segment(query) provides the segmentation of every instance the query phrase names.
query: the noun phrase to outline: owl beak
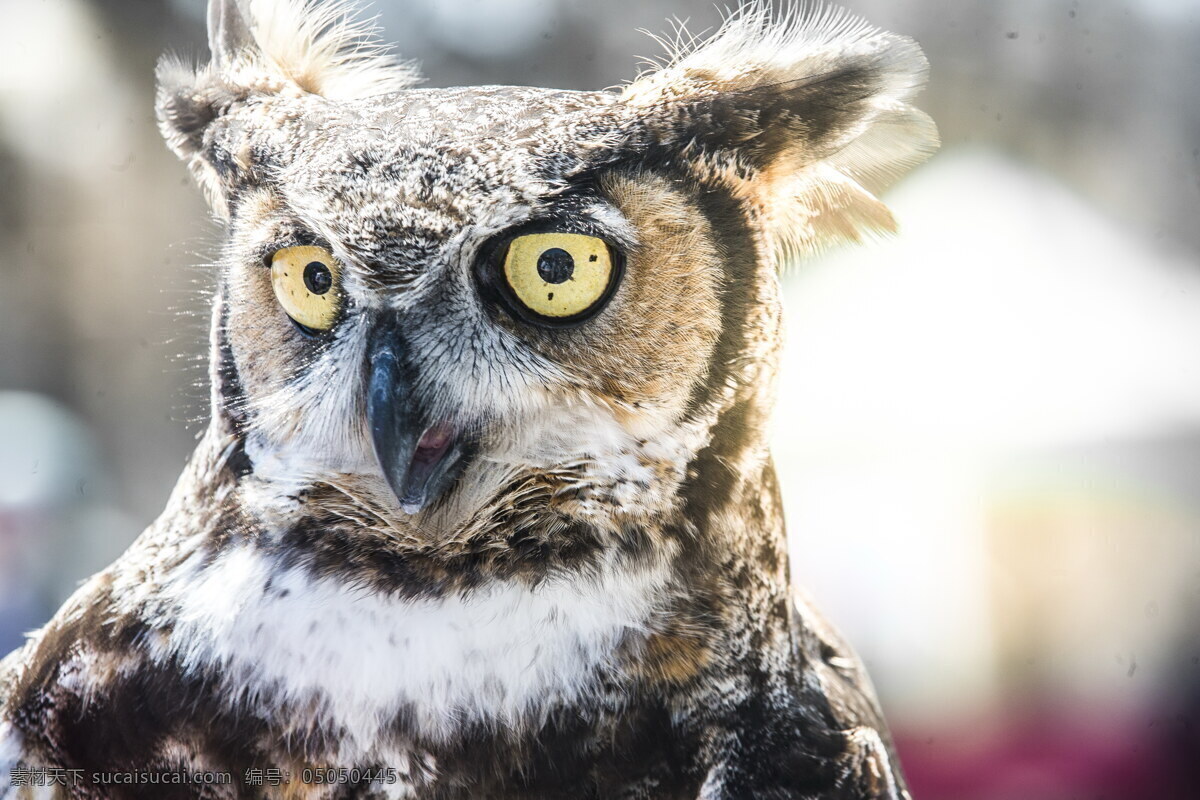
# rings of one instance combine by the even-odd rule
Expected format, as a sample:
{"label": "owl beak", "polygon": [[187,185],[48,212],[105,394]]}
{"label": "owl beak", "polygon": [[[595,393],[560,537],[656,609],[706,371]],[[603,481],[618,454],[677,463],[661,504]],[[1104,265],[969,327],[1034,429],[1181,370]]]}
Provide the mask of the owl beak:
{"label": "owl beak", "polygon": [[393,337],[380,337],[373,348],[368,362],[367,415],[375,453],[383,473],[404,513],[417,514],[447,492],[457,477],[465,460],[465,448],[460,435],[447,420],[427,420],[413,391],[413,382],[398,352]]}

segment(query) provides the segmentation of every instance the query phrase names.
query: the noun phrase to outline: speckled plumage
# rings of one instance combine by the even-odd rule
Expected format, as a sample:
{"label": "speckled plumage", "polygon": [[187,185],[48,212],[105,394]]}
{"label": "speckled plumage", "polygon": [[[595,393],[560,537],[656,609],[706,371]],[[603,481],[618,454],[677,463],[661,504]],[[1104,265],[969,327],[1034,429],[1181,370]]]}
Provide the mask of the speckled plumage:
{"label": "speckled plumage", "polygon": [[[213,419],[164,513],[115,564],[85,583],[49,624],[0,664],[0,797],[53,796],[60,790],[6,787],[4,772],[34,766],[83,770],[70,797],[475,798],[699,798],[900,798],[908,796],[875,697],[856,657],[790,585],[781,505],[764,433],[780,340],[779,259],[893,225],[875,192],[934,148],[933,124],[910,104],[923,79],[924,61],[912,41],[877,31],[839,12],[810,9],[775,23],[761,6],[743,10],[714,38],[616,92],[575,92],[509,87],[415,89],[412,67],[391,63],[340,7],[281,0],[212,0],[209,64],[196,70],[168,60],[159,71],[158,117],[169,145],[189,166],[227,232],[212,316]],[[573,326],[532,325],[492,291],[496,241],[532,227],[596,236],[620,253],[623,272],[603,308]],[[429,504],[400,502],[383,461],[373,385],[382,373],[403,383],[403,417],[455,432],[456,471]],[[295,244],[326,247],[341,265],[345,307],[327,333],[293,325],[273,295],[268,259]],[[224,785],[111,785],[95,772],[228,770],[235,780]],[[303,782],[305,769],[391,770],[388,781]],[[246,785],[247,770],[286,769],[286,785]]]}

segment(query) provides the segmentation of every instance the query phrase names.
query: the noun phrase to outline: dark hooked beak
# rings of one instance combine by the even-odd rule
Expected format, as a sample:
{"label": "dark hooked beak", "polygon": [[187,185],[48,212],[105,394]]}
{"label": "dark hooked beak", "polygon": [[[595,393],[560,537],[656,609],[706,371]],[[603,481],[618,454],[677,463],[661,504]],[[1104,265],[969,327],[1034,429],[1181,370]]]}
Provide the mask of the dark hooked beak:
{"label": "dark hooked beak", "polygon": [[466,460],[466,449],[460,434],[448,420],[431,420],[415,392],[415,376],[404,355],[402,337],[392,326],[384,325],[378,330],[370,347],[367,366],[367,415],[375,453],[383,473],[404,512],[414,514],[424,509],[446,493],[458,476]]}

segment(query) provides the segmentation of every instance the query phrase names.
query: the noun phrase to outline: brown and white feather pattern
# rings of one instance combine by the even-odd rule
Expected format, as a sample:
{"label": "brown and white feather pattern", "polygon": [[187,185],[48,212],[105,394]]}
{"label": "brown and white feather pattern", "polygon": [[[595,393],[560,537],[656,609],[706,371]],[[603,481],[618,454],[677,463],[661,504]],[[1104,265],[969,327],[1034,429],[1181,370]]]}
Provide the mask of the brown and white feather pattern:
{"label": "brown and white feather pattern", "polygon": [[[0,664],[0,799],[55,796],[52,789],[9,786],[17,766],[83,770],[71,797],[574,799],[907,798],[903,778],[871,686],[855,655],[790,584],[781,505],[765,434],[782,334],[777,274],[781,260],[894,226],[877,192],[937,145],[932,123],[911,104],[926,71],[918,46],[834,9],[802,5],[775,17],[764,4],[744,7],[709,42],[691,42],[620,91],[574,92],[522,87],[419,89],[412,66],[393,60],[344,4],[275,0],[211,0],[209,64],[192,68],[167,59],[159,70],[158,115],[167,144],[186,162],[225,229],[211,325],[212,421],[161,516],[114,565],[84,583],[53,619]],[[548,231],[602,240],[614,261],[605,295],[564,325],[536,318],[503,285],[502,257],[513,238]],[[338,265],[338,314],[320,331],[288,317],[268,265],[276,252],[316,246]],[[208,771],[229,772],[229,785],[113,785],[99,773]],[[305,769],[384,770],[385,780],[305,784]],[[284,769],[292,782],[278,787],[243,784],[247,769]],[[415,501],[403,492],[421,461],[434,492]],[[398,463],[391,430],[420,440]]]}

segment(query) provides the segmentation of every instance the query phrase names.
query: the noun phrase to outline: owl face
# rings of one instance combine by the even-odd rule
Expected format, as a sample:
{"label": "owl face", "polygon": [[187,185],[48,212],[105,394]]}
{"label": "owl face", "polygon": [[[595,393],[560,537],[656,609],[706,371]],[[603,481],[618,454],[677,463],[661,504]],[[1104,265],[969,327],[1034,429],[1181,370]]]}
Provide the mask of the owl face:
{"label": "owl face", "polygon": [[[259,3],[251,15],[232,2],[216,7],[211,64],[194,72],[169,63],[160,69],[159,116],[168,142],[189,164],[228,231],[214,315],[214,411],[242,441],[256,478],[280,499],[325,489],[369,506],[408,536],[437,538],[460,534],[498,505],[521,505],[619,531],[629,518],[664,511],[723,413],[752,394],[762,406],[777,341],[776,256],[891,223],[870,188],[919,156],[931,133],[921,114],[902,102],[919,84],[920,55],[896,38],[826,17],[823,27],[772,28],[762,8],[732,21],[714,42],[617,92],[575,92],[509,87],[439,90],[411,89],[411,75],[361,45],[363,34],[334,6],[318,12],[298,2]],[[879,122],[908,131],[908,146],[879,147]]]}
{"label": "owl face", "polygon": [[[434,507],[460,516],[526,471],[547,472],[601,455],[624,456],[634,440],[659,440],[683,418],[688,399],[705,378],[720,324],[717,294],[723,276],[712,229],[695,203],[665,178],[619,165],[596,174],[565,175],[560,163],[579,164],[586,145],[569,136],[546,154],[537,133],[574,112],[591,121],[609,98],[527,90],[482,92],[412,92],[346,108],[316,96],[274,99],[253,110],[257,127],[265,116],[318,123],[278,137],[278,122],[250,146],[257,159],[271,164],[269,176],[228,196],[230,215],[219,332],[241,387],[232,408],[245,419],[251,461],[289,484],[383,478],[404,515],[422,515]],[[451,503],[454,487],[478,487],[474,497]],[[471,124],[445,124],[451,110]]]}

